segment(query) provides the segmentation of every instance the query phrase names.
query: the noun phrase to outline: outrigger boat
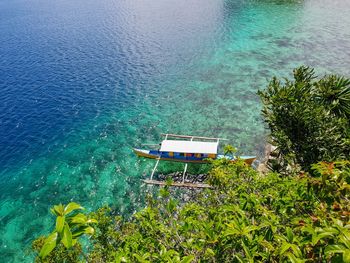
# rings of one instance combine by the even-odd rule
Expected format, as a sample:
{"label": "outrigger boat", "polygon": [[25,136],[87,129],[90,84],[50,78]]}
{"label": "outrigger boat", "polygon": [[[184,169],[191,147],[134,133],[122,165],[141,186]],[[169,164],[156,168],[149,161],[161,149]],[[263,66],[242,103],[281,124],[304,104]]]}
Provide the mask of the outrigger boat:
{"label": "outrigger boat", "polygon": [[151,174],[150,180],[144,180],[145,183],[150,184],[165,185],[165,182],[153,180],[153,176],[160,160],[169,161],[181,162],[185,163],[185,168],[183,174],[182,183],[173,183],[172,186],[187,187],[198,187],[203,188],[211,186],[205,184],[201,184],[185,183],[185,176],[188,163],[206,163],[210,162],[210,159],[215,159],[228,158],[233,162],[237,160],[238,158],[244,160],[250,166],[255,159],[255,156],[237,156],[231,157],[220,154],[218,154],[218,149],[220,140],[226,140],[221,138],[203,137],[182,135],[170,134],[160,134],[166,137],[158,146],[160,145],[159,149],[155,150],[147,150],[135,148],[133,150],[138,156],[157,160],[156,164]]}

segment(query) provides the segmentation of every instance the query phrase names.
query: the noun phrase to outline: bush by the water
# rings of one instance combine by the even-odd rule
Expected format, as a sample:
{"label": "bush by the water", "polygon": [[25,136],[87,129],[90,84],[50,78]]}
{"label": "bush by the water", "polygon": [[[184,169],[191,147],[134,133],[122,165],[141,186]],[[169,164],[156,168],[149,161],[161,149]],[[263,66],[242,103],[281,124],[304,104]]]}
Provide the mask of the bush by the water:
{"label": "bush by the water", "polygon": [[282,169],[289,165],[298,165],[305,170],[309,170],[312,164],[322,161],[331,161],[343,159],[348,159],[350,154],[350,80],[340,76],[332,75],[326,76],[319,80],[317,80],[313,69],[306,67],[300,67],[294,70],[294,80],[286,80],[282,82],[275,77],[271,81],[266,89],[258,92],[263,103],[263,109],[262,113],[271,133],[271,141],[273,145],[277,146],[277,150],[280,155],[280,164]]}
{"label": "bush by the water", "polygon": [[[350,184],[350,168],[349,153],[349,107],[346,103],[349,99],[349,80],[334,76],[328,76],[319,81],[314,80],[313,70],[303,67],[294,71],[294,81],[286,80],[283,85],[275,77],[266,90],[260,92],[264,105],[264,117],[271,130],[271,135],[281,154],[278,160],[280,167],[289,169],[282,169],[283,173],[272,172],[261,174],[240,160],[235,163],[222,159],[213,161],[207,181],[213,188],[201,192],[189,202],[180,202],[170,195],[169,186],[161,188],[157,197],[149,197],[145,208],[129,218],[114,216],[110,208],[105,207],[87,215],[81,214],[81,207],[76,204],[55,207],[51,210],[56,217],[56,224],[52,233],[33,242],[33,248],[37,255],[36,262],[240,262],[350,262],[350,204],[349,200]],[[90,236],[84,249],[80,238],[83,234]],[[297,165],[304,169],[291,169]]]}
{"label": "bush by the water", "polygon": [[[296,176],[281,176],[275,172],[263,176],[242,162],[234,163],[215,162],[208,181],[213,185],[214,189],[203,192],[194,201],[184,204],[180,204],[170,196],[167,186],[161,190],[157,199],[150,198],[147,207],[128,220],[112,216],[110,208],[102,208],[88,216],[99,222],[94,225],[95,231],[89,241],[91,246],[84,258],[80,243],[67,249],[64,244],[57,243],[57,247],[45,258],[37,257],[37,262],[77,262],[81,260],[92,262],[280,262],[284,261],[301,262],[305,259],[309,262],[350,262],[350,226],[349,221],[350,211],[349,200],[350,162],[322,163],[313,166],[313,174],[300,174]],[[34,243],[35,250],[40,251],[45,241],[42,237]]]}

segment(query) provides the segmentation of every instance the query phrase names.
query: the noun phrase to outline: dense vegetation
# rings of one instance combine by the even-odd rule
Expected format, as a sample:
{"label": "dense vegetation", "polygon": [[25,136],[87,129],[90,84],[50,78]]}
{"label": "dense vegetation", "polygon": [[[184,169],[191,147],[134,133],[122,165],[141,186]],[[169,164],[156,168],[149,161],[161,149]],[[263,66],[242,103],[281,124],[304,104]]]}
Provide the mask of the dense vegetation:
{"label": "dense vegetation", "polygon": [[[344,102],[349,99],[349,80],[334,76],[328,76],[319,81],[314,81],[313,70],[303,67],[294,71],[294,81],[288,81],[283,85],[274,78],[265,91],[260,92],[264,105],[264,116],[271,130],[271,135],[280,153],[277,165],[283,173],[272,172],[262,174],[247,166],[241,161],[231,163],[224,159],[213,162],[207,181],[213,188],[201,192],[190,202],[180,202],[173,197],[168,186],[160,189],[158,197],[149,197],[145,208],[129,218],[114,216],[110,208],[105,207],[87,215],[81,213],[82,208],[74,202],[65,206],[55,206],[51,211],[56,217],[56,224],[52,233],[33,242],[33,247],[37,254],[37,262],[77,262],[81,261],[98,262],[285,262],[350,262],[350,205],[349,201],[350,181],[350,162],[345,160],[349,158],[349,118],[348,105]],[[336,95],[321,95],[331,93],[333,84]],[[82,235],[90,237],[86,240],[81,240]],[[325,131],[319,131],[324,124]],[[84,250],[82,243],[87,243]]]}
{"label": "dense vegetation", "polygon": [[317,81],[313,69],[306,67],[301,67],[294,70],[294,80],[285,80],[283,83],[276,78],[272,79],[267,88],[259,93],[263,103],[263,116],[271,132],[272,143],[278,147],[278,152],[280,159],[281,170],[285,169],[288,165],[297,166],[307,171],[311,170],[311,165],[320,161],[333,161],[343,159],[348,159],[350,154],[350,80],[339,76],[334,75],[326,76]]}

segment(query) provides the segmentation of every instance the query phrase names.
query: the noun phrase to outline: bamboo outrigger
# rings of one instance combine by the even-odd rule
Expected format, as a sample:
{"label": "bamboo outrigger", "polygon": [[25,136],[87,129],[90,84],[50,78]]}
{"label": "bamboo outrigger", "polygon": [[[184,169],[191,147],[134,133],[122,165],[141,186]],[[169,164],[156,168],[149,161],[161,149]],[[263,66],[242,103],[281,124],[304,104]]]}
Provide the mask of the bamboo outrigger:
{"label": "bamboo outrigger", "polygon": [[208,163],[210,159],[216,159],[227,158],[234,162],[239,158],[244,160],[250,166],[256,157],[254,156],[238,156],[231,157],[218,154],[218,148],[220,140],[227,140],[222,138],[206,137],[192,136],[172,134],[160,134],[166,138],[160,143],[160,148],[157,150],[148,150],[133,148],[134,152],[140,157],[156,159],[157,161],[153,169],[149,180],[144,180],[144,182],[148,184],[163,185],[167,184],[163,181],[152,180],[160,160],[168,161],[183,162],[185,165],[182,177],[182,183],[175,182],[170,185],[180,187],[186,187],[207,188],[211,186],[207,184],[187,183],[186,184],[185,179],[188,163]]}

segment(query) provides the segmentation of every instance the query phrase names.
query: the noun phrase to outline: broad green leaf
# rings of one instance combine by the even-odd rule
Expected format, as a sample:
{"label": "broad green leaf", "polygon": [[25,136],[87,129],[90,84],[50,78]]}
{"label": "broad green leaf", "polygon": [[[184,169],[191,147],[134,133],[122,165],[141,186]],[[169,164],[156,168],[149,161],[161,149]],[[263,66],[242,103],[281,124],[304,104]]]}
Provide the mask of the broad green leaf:
{"label": "broad green leaf", "polygon": [[188,263],[192,262],[192,261],[195,257],[192,255],[188,255],[190,256],[186,256],[182,258],[181,263]]}
{"label": "broad green leaf", "polygon": [[77,238],[84,234],[85,232],[85,228],[86,230],[87,226],[81,226],[77,228],[73,228],[75,229],[72,231],[72,236],[73,238]]}
{"label": "broad green leaf", "polygon": [[[345,238],[346,239],[350,242],[350,231],[346,226],[340,230],[342,234]],[[350,250],[350,247],[348,247],[349,248]]]}
{"label": "broad green leaf", "polygon": [[330,238],[334,237],[334,233],[330,232],[321,232],[323,233],[313,235],[312,240],[312,244],[315,245],[322,239],[326,238]]}
{"label": "broad green leaf", "polygon": [[297,260],[293,254],[289,253],[286,254],[286,255],[291,262],[293,263],[297,263]]}
{"label": "broad green leaf", "polygon": [[125,256],[121,254],[119,255],[117,254],[115,259],[115,263],[119,263],[124,262],[122,263],[130,262],[130,260],[128,260]]}
{"label": "broad green leaf", "polygon": [[330,245],[325,248],[325,254],[327,255],[335,253],[345,253],[343,252],[347,249],[344,246],[340,245]]}
{"label": "broad green leaf", "polygon": [[333,219],[333,221],[337,226],[342,227],[343,227],[343,222],[341,220],[337,219]]}
{"label": "broad green leaf", "polygon": [[209,254],[211,256],[215,256],[215,252],[210,248],[207,248],[205,254]]}
{"label": "broad green leaf", "polygon": [[68,204],[64,209],[64,214],[67,215],[73,211],[76,210],[83,210],[84,208],[78,204],[74,202],[72,202]]}
{"label": "broad green leaf", "polygon": [[53,215],[58,216],[60,215],[58,214],[57,213],[54,209],[53,206],[51,209],[50,207],[50,211]]}
{"label": "broad green leaf", "polygon": [[72,234],[73,238],[77,238],[84,234],[87,234],[92,235],[94,232],[94,228],[93,228],[89,226],[80,226],[79,228],[75,228],[72,232]]}
{"label": "broad green leaf", "polygon": [[40,251],[39,257],[44,258],[56,247],[56,245],[58,234],[57,232],[53,232],[52,234],[47,237],[43,246]]}
{"label": "broad green leaf", "polygon": [[287,236],[289,243],[292,243],[293,241],[294,236],[292,231],[288,226],[286,230]]}
{"label": "broad green leaf", "polygon": [[71,222],[71,223],[78,224],[85,224],[87,221],[87,216],[83,214],[80,213],[70,218]]}
{"label": "broad green leaf", "polygon": [[290,244],[285,242],[284,242],[281,247],[280,250],[279,255],[281,255],[285,254],[286,251],[290,248]]}
{"label": "broad green leaf", "polygon": [[304,226],[302,229],[303,232],[306,232],[312,235],[316,234],[315,233],[315,229],[311,226],[307,225],[308,226]]}
{"label": "broad green leaf", "polygon": [[142,256],[135,253],[133,255],[137,260],[137,262],[144,263],[149,261],[144,260]]}
{"label": "broad green leaf", "polygon": [[65,217],[63,216],[57,216],[56,221],[56,231],[59,233],[61,233],[63,229],[65,222]]}
{"label": "broad green leaf", "polygon": [[70,222],[74,224],[83,224],[98,223],[96,219],[88,219],[86,215],[80,213],[70,218]]}
{"label": "broad green leaf", "polygon": [[350,249],[348,249],[344,251],[343,255],[343,259],[344,263],[350,263]]}
{"label": "broad green leaf", "polygon": [[60,205],[55,205],[54,207],[50,209],[53,214],[57,216],[63,216],[64,212],[64,208],[62,204],[58,204]]}
{"label": "broad green leaf", "polygon": [[343,235],[339,237],[339,241],[345,246],[346,246],[347,249],[350,249],[350,240],[344,235]]}
{"label": "broad green leaf", "polygon": [[240,233],[238,230],[234,229],[227,229],[224,235],[225,237],[228,236],[241,234]]}
{"label": "broad green leaf", "polygon": [[330,227],[325,228],[321,229],[323,228],[317,228],[317,232],[322,233],[334,234],[338,234],[339,232],[336,228]]}
{"label": "broad green leaf", "polygon": [[293,254],[298,257],[302,257],[302,253],[300,249],[297,245],[293,244],[290,245],[292,250],[293,250]]}
{"label": "broad green leaf", "polygon": [[76,242],[77,244],[77,239],[74,239],[73,237],[72,242],[72,246],[75,246]]}
{"label": "broad green leaf", "polygon": [[67,223],[65,223],[64,229],[63,231],[63,235],[61,240],[65,247],[67,248],[71,248],[72,246],[72,234],[69,227]]}
{"label": "broad green leaf", "polygon": [[94,234],[94,228],[93,228],[89,226],[88,228],[87,226],[84,232],[85,234],[89,234],[90,235]]}
{"label": "broad green leaf", "polygon": [[286,255],[291,262],[294,263],[300,263],[305,262],[308,260],[304,260],[296,258],[295,255],[291,254],[293,253],[288,252]]}
{"label": "broad green leaf", "polygon": [[259,227],[254,225],[249,226],[245,227],[244,228],[244,233],[250,233],[251,232],[259,229]]}

